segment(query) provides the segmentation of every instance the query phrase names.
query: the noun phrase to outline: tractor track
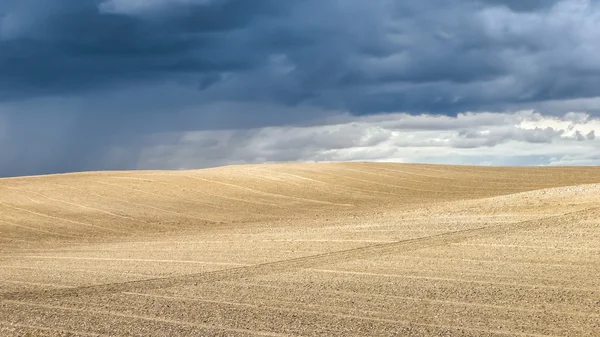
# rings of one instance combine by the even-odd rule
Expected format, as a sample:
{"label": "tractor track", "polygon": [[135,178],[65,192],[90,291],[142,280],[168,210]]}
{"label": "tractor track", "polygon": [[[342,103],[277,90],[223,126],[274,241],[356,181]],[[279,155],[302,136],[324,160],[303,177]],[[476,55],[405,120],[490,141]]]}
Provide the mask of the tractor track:
{"label": "tractor track", "polygon": [[60,289],[13,292],[0,295],[0,301],[47,299],[53,299],[65,297],[77,297],[104,294],[127,292],[138,292],[169,287],[202,284],[200,283],[246,278],[254,276],[288,272],[317,267],[324,265],[402,252],[412,251],[455,243],[459,243],[474,239],[500,236],[525,230],[529,230],[551,225],[557,222],[577,220],[583,215],[591,211],[600,209],[600,207],[592,207],[584,209],[536,219],[456,231],[418,238],[378,244],[278,261],[206,272],[167,277],[80,287]]}

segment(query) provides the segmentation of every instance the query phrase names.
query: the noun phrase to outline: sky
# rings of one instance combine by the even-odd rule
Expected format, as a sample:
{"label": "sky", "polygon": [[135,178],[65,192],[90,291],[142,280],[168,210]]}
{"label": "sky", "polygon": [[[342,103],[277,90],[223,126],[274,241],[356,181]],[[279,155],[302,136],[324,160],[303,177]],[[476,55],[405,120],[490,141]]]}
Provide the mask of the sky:
{"label": "sky", "polygon": [[0,0],[0,177],[93,170],[151,169],[188,169],[233,164],[291,161],[378,161],[487,165],[599,165],[600,157],[600,0],[97,0]]}

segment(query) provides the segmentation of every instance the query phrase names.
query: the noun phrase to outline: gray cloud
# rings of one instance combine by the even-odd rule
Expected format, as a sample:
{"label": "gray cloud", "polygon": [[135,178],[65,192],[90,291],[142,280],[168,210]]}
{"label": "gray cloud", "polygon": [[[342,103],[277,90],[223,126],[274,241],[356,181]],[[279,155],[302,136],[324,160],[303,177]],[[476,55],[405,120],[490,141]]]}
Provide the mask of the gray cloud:
{"label": "gray cloud", "polygon": [[[122,169],[135,167],[134,159],[164,135],[199,130],[239,129],[238,138],[251,137],[243,131],[271,126],[321,125],[365,115],[377,121],[377,114],[395,112],[441,116],[436,118],[388,120],[380,127],[410,130],[445,130],[465,126],[465,112],[474,112],[473,117],[503,126],[514,115],[479,113],[483,111],[515,111],[527,108],[561,116],[570,111],[582,111],[594,117],[600,113],[600,69],[598,40],[600,36],[600,4],[596,0],[528,1],[496,0],[433,1],[353,0],[341,1],[217,0],[57,0],[43,3],[33,0],[8,0],[0,2],[0,126],[1,175],[8,175],[96,169]],[[499,130],[483,137],[472,129],[453,141],[465,148],[498,145],[510,139],[540,144],[555,136],[544,127],[518,134]],[[330,144],[334,150],[358,136],[353,128],[336,131],[338,141]],[[291,149],[301,144],[281,133],[279,142]],[[595,140],[595,134],[582,133],[580,138]]]}
{"label": "gray cloud", "polygon": [[596,136],[595,135],[595,130],[591,130],[593,131],[589,131],[589,133],[587,133],[586,138],[589,140],[595,140]]}
{"label": "gray cloud", "polygon": [[258,94],[261,99],[290,104],[306,101],[312,104],[361,112],[411,110],[424,112],[461,110],[508,103],[595,96],[600,65],[596,60],[596,44],[587,43],[597,38],[599,25],[594,18],[599,9],[595,2],[577,0],[563,1],[462,1],[451,5],[441,0],[425,2],[380,0],[373,2],[350,0],[342,3],[311,0],[299,2],[226,0],[212,1],[155,0],[143,2],[127,0],[73,2],[58,0],[43,7],[34,6],[35,0],[10,1],[3,6],[0,64],[4,97],[50,94],[68,94],[81,90],[127,85],[133,82],[180,81],[204,90],[216,86],[211,94],[230,100],[247,99],[250,94]]}
{"label": "gray cloud", "polygon": [[484,4],[491,4],[499,6],[504,6],[518,12],[525,11],[523,12],[533,11],[550,8],[560,1],[558,0],[482,0],[481,2]]}

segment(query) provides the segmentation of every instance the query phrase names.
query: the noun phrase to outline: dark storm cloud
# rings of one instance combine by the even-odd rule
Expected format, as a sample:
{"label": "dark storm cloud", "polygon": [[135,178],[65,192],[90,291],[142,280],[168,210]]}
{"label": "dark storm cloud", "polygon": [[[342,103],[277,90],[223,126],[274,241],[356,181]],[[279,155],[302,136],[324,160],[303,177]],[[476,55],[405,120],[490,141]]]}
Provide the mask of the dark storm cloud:
{"label": "dark storm cloud", "polygon": [[[255,127],[272,125],[317,123],[335,114],[360,115],[398,111],[452,115],[465,111],[501,111],[542,106],[550,113],[562,114],[582,100],[600,96],[600,42],[599,6],[596,0],[467,0],[455,1],[331,0],[57,0],[41,2],[33,0],[5,0],[0,2],[0,122],[5,131],[0,136],[0,175],[86,169],[131,168],[137,151],[119,152],[118,148],[143,148],[152,133]],[[600,109],[594,105],[588,110],[595,114]]]}
{"label": "dark storm cloud", "polygon": [[[228,79],[246,86],[251,94],[258,88],[273,94],[268,100],[285,104],[307,103],[368,113],[394,110],[451,112],[517,102],[593,96],[597,94],[598,64],[581,69],[570,47],[585,47],[586,38],[596,38],[596,31],[583,31],[587,12],[590,16],[598,7],[591,2],[585,9],[582,1],[510,1],[506,0],[420,1],[330,1],[162,0],[54,1],[44,6],[34,6],[35,0],[11,1],[3,6],[0,66],[2,95],[5,99],[50,94],[70,94],[80,91],[159,81],[181,81],[205,90]],[[495,86],[500,79],[513,80],[515,92],[490,94],[482,91],[479,85]],[[223,93],[225,100],[247,99],[240,89]],[[289,70],[274,74],[278,66],[287,66]]]}
{"label": "dark storm cloud", "polygon": [[505,6],[515,11],[533,11],[543,9],[547,9],[555,5],[555,4],[561,0],[479,0],[484,4],[489,4],[501,6]]}
{"label": "dark storm cloud", "polygon": [[175,78],[179,76],[194,76],[202,87],[216,79],[218,73],[226,71],[238,71],[256,66],[262,56],[244,52],[244,30],[251,21],[269,13],[274,14],[278,6],[272,1],[214,1],[205,5],[191,3],[187,6],[180,4],[160,13],[149,13],[143,16],[100,11],[101,1],[76,1],[57,0],[42,6],[27,5],[38,1],[25,0],[4,6],[5,13],[2,17],[2,38],[0,42],[0,72],[2,76],[3,96],[17,95],[66,94],[98,87],[127,84],[128,82]]}

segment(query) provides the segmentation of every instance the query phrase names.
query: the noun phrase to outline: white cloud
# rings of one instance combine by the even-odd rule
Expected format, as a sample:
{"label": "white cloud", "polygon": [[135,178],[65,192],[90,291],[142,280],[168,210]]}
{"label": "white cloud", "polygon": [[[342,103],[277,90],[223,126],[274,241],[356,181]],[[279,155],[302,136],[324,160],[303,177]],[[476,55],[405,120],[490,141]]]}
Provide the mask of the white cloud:
{"label": "white cloud", "polygon": [[[600,141],[595,136],[600,130],[600,120],[584,114],[569,113],[561,117],[546,116],[534,111],[521,111],[512,113],[464,113],[455,117],[426,115],[417,116],[400,113],[360,117],[340,116],[337,124],[297,127],[269,127],[245,130],[198,131],[164,135],[155,135],[153,140],[157,145],[147,147],[141,151],[138,163],[139,168],[162,168],[169,169],[192,168],[229,164],[286,161],[377,161],[443,163],[489,165],[549,165],[566,164],[579,165],[600,164]],[[160,143],[161,136],[170,142]],[[179,140],[173,143],[173,136]]]}

